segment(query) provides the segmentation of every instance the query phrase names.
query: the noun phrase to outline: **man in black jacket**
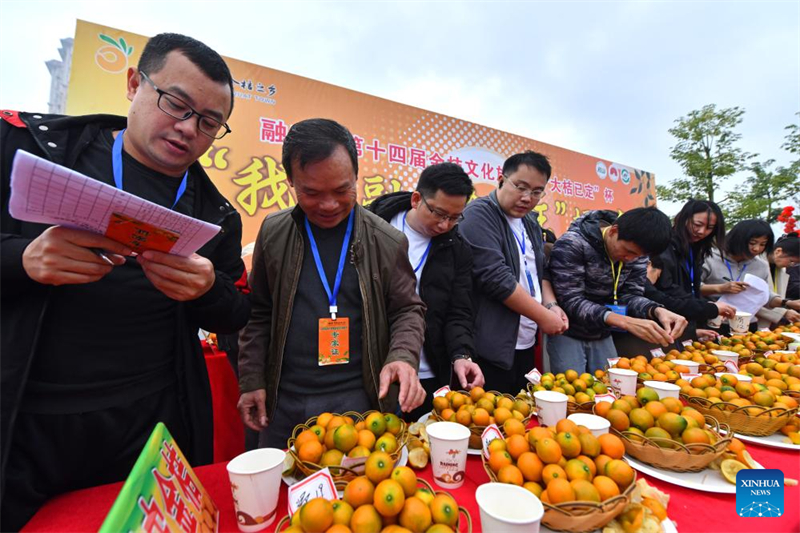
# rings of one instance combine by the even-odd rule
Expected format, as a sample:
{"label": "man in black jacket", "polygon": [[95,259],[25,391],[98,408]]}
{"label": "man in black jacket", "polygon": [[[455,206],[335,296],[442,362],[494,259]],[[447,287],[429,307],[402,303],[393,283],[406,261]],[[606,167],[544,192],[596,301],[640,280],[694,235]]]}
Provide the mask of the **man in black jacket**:
{"label": "man in black jacket", "polygon": [[[132,103],[127,118],[108,115],[69,117],[0,111],[0,138],[2,154],[2,276],[2,350],[0,358],[2,381],[2,531],[19,530],[45,501],[58,493],[125,479],[157,422],[164,422],[191,464],[200,466],[213,460],[213,428],[210,390],[197,328],[223,333],[237,331],[247,323],[251,306],[241,289],[246,283],[241,255],[241,218],[214,186],[197,161],[215,139],[224,136],[233,104],[232,76],[222,57],[202,43],[178,34],[161,34],[148,41],[137,68],[128,69],[127,94]],[[10,216],[9,207],[11,162],[20,148],[98,180],[184,214],[222,226],[221,231],[195,254],[184,257],[149,250],[135,257],[127,247],[101,235],[75,229],[23,222]],[[104,250],[108,261],[91,250]]]}
{"label": "man in black jacket", "polygon": [[470,248],[458,232],[456,225],[462,217],[462,213],[473,191],[471,180],[460,166],[452,163],[443,163],[427,167],[420,175],[416,191],[391,193],[376,199],[368,208],[404,233],[409,242],[409,259],[417,277],[417,291],[427,307],[425,340],[420,356],[419,376],[427,394],[425,403],[407,416],[408,420],[415,420],[432,408],[433,392],[446,384],[468,389],[483,385],[484,379],[480,368],[472,359],[474,352],[471,294],[472,284],[471,276],[472,260]]}

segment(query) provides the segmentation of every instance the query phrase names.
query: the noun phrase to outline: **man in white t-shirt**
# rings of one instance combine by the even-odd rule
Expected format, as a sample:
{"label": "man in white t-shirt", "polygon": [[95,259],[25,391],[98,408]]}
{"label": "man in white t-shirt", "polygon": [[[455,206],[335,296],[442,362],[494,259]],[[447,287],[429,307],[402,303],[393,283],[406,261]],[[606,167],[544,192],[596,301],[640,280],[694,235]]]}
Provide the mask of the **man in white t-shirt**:
{"label": "man in white t-shirt", "polygon": [[473,316],[471,299],[472,283],[471,274],[472,260],[470,247],[458,232],[457,224],[473,191],[471,180],[460,166],[452,163],[441,163],[426,168],[420,175],[416,191],[391,193],[377,199],[369,205],[369,209],[404,233],[409,243],[409,260],[417,278],[417,291],[427,307],[425,341],[420,356],[419,378],[427,393],[425,403],[406,417],[415,420],[432,408],[433,392],[445,385],[467,389],[484,385],[483,375],[479,366],[474,362]]}
{"label": "man in white t-shirt", "polygon": [[476,322],[475,338],[478,358],[486,380],[486,388],[511,393],[517,393],[527,383],[524,376],[534,365],[534,354],[539,330],[551,336],[561,334],[569,327],[567,317],[557,304],[550,282],[543,278],[545,268],[543,233],[532,211],[542,197],[551,174],[551,167],[545,155],[530,151],[511,156],[503,165],[503,173],[498,179],[498,189],[487,196],[473,201],[465,210],[460,230],[472,247]]}

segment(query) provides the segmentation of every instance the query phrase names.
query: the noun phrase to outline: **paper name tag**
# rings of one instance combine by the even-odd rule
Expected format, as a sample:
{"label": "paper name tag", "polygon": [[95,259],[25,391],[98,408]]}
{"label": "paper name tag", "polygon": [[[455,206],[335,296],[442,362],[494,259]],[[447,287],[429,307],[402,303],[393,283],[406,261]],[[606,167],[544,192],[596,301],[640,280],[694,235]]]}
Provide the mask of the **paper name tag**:
{"label": "paper name tag", "polygon": [[763,355],[766,357],[773,354],[774,352],[771,350],[767,350],[769,351],[765,351]]}
{"label": "paper name tag", "polygon": [[686,340],[681,342],[684,347],[693,345],[694,340]]}
{"label": "paper name tag", "polygon": [[342,458],[341,465],[342,467],[349,468],[359,473],[363,473],[367,457],[348,457],[346,456]]}
{"label": "paper name tag", "polygon": [[486,427],[481,436],[482,441],[483,445],[483,453],[488,460],[489,456],[489,445],[493,440],[498,439],[503,439],[502,434],[496,424],[493,424]]}
{"label": "paper name tag", "polygon": [[333,478],[328,468],[324,468],[301,481],[288,488],[288,506],[289,514],[292,515],[306,503],[312,499],[320,497],[324,498],[330,501],[338,500],[338,496]]}
{"label": "paper name tag", "polygon": [[608,358],[607,360],[609,368],[614,368],[620,359],[621,358]]}
{"label": "paper name tag", "polygon": [[618,399],[613,394],[607,393],[605,394],[597,394],[595,395],[594,400],[595,404],[597,404],[601,402],[607,402],[612,403]]}
{"label": "paper name tag", "polygon": [[687,380],[687,381],[692,379],[696,377],[699,377],[703,374],[697,373],[681,373],[680,375],[682,379]]}
{"label": "paper name tag", "polygon": [[537,385],[541,382],[541,378],[542,374],[537,368],[534,368],[525,375],[526,379],[533,384]]}
{"label": "paper name tag", "polygon": [[728,360],[724,362],[724,364],[725,368],[730,371],[734,373],[737,373],[739,369],[738,370],[738,366],[734,361]]}
{"label": "paper name tag", "polygon": [[447,393],[451,391],[450,387],[446,385],[434,391],[433,397],[442,397],[446,395]]}
{"label": "paper name tag", "polygon": [[665,355],[664,351],[660,348],[655,348],[657,349],[651,349],[650,352],[653,357],[661,357],[665,356]]}

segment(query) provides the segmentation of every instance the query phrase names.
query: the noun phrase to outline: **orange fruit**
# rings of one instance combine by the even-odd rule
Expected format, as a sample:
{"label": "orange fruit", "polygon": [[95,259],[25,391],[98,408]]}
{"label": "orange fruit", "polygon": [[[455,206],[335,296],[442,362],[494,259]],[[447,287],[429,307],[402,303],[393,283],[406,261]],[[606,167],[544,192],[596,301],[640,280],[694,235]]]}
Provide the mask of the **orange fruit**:
{"label": "orange fruit", "polygon": [[317,434],[319,442],[321,442],[322,443],[326,432],[325,428],[317,424],[311,427],[310,430],[316,434]]}
{"label": "orange fruit", "polygon": [[[687,428],[681,435],[684,444],[690,444],[699,443],[710,444],[711,442],[709,437],[706,432],[702,429],[698,428]],[[699,450],[694,450],[697,451],[699,454]]]}
{"label": "orange fruit", "polygon": [[686,419],[680,415],[669,412],[671,413],[666,413],[658,417],[657,422],[657,426],[665,430],[673,436],[679,435],[686,429],[687,425]]}
{"label": "orange fruit", "polygon": [[382,413],[374,412],[369,414],[365,420],[366,429],[372,431],[375,436],[378,437],[382,436],[386,431],[387,428],[386,421]]}
{"label": "orange fruit", "polygon": [[570,480],[570,484],[575,492],[576,501],[584,501],[601,502],[601,498],[598,490],[590,481],[583,479]]}
{"label": "orange fruit", "polygon": [[577,499],[573,488],[567,480],[559,478],[553,480],[547,484],[547,492],[550,503],[555,504],[574,501]]}
{"label": "orange fruit", "polygon": [[542,473],[544,466],[544,464],[534,452],[524,452],[517,460],[517,466],[522,473],[525,480],[538,482],[542,480]]}
{"label": "orange fruit", "polygon": [[524,424],[520,421],[516,419],[512,418],[505,421],[503,425],[503,429],[506,435],[510,436],[515,435],[520,435],[524,437],[525,433],[525,428]]}
{"label": "orange fruit", "polygon": [[349,452],[354,447],[358,444],[358,435],[353,425],[344,424],[337,427],[333,432],[333,439],[334,447],[338,450],[345,453]]}
{"label": "orange fruit", "polygon": [[618,436],[608,433],[600,436],[598,439],[601,448],[602,454],[606,455],[614,459],[621,459],[625,451],[624,443]]}
{"label": "orange fruit", "polygon": [[349,526],[354,510],[352,506],[347,502],[343,500],[334,500],[332,503],[334,512],[333,519],[333,523],[336,525],[340,524],[342,525]]}
{"label": "orange fruit", "polygon": [[592,479],[592,474],[590,468],[582,461],[578,459],[570,459],[564,469],[569,480],[583,479],[588,481]]}
{"label": "orange fruit", "polygon": [[316,424],[324,428],[327,428],[327,426],[330,421],[333,417],[333,414],[329,412],[324,412],[317,417]]}
{"label": "orange fruit", "polygon": [[324,467],[331,466],[340,466],[344,455],[340,450],[335,449],[330,449],[325,451],[320,459],[319,464]]}
{"label": "orange fruit", "polygon": [[434,498],[430,505],[431,514],[433,522],[437,524],[443,524],[454,529],[458,519],[459,511],[456,501],[448,494],[437,494]]}
{"label": "orange fruit", "polygon": [[536,453],[544,463],[550,464],[557,463],[562,457],[562,450],[558,443],[553,438],[543,438],[545,439],[538,440],[536,444]]}
{"label": "orange fruit", "polygon": [[591,457],[595,457],[600,454],[601,449],[598,439],[590,432],[588,433],[582,433],[578,435],[578,440],[580,444],[581,453]]}
{"label": "orange fruit", "polygon": [[488,446],[489,455],[490,454],[495,451],[507,451],[507,444],[505,440],[501,438],[496,438],[491,440]]}
{"label": "orange fruit", "polygon": [[326,431],[329,432],[333,430],[337,427],[341,425],[346,424],[346,421],[344,417],[338,415],[334,415],[330,420],[326,426]]}
{"label": "orange fruit", "polygon": [[499,407],[494,410],[494,414],[495,422],[499,425],[497,426],[503,425],[505,421],[513,417],[511,411],[507,408],[503,407]]}
{"label": "orange fruit", "polygon": [[301,461],[318,464],[322,456],[324,450],[323,447],[316,438],[316,434],[310,433],[314,437],[311,439],[307,439],[305,443],[300,448],[296,448],[297,454]]}
{"label": "orange fruit", "polygon": [[570,432],[574,434],[578,434],[578,426],[571,420],[565,418],[558,421],[556,425],[556,432],[559,433],[566,432]]}
{"label": "orange fruit", "polygon": [[394,466],[394,462],[387,452],[375,451],[367,459],[365,466],[365,475],[372,483],[376,484],[390,477]]}
{"label": "orange fruit", "polygon": [[592,481],[593,484],[598,491],[602,502],[620,494],[620,490],[617,484],[610,478],[603,475],[595,477]]}
{"label": "orange fruit", "polygon": [[387,517],[395,516],[399,514],[403,508],[405,501],[405,493],[403,488],[398,482],[391,479],[385,479],[379,483],[375,489],[374,496],[374,504],[375,508],[382,516]]}
{"label": "orange fruit", "polygon": [[502,467],[497,474],[498,480],[501,483],[514,484],[522,487],[524,480],[521,471],[515,465],[507,465]]}
{"label": "orange fruit", "polygon": [[523,484],[523,488],[528,490],[541,499],[541,495],[543,491],[543,487],[539,483],[531,481],[528,481]]}
{"label": "orange fruit", "polygon": [[368,457],[373,451],[363,446],[358,445],[352,449],[348,452],[347,456],[353,458],[364,457]]}
{"label": "orange fruit", "polygon": [[577,457],[581,452],[581,444],[576,434],[569,432],[561,432],[556,435],[556,441],[561,448],[563,456],[569,459]]}
{"label": "orange fruit", "polygon": [[630,421],[628,415],[623,411],[619,409],[613,408],[607,413],[606,417],[609,421],[612,427],[620,432],[625,431],[630,427]]}
{"label": "orange fruit", "polygon": [[623,491],[632,482],[635,476],[634,471],[628,464],[621,460],[614,459],[607,463],[604,471],[605,475],[611,478]]}
{"label": "orange fruit", "polygon": [[374,499],[374,485],[366,476],[359,476],[348,483],[345,488],[343,496],[344,501],[348,503],[354,508],[358,508],[363,505],[372,504]]}
{"label": "orange fruit", "polygon": [[384,417],[386,424],[386,431],[390,433],[395,436],[399,434],[402,427],[401,421],[395,414],[389,413],[385,413]]}
{"label": "orange fruit", "polygon": [[[416,497],[410,497],[405,500],[404,506],[399,516],[399,524],[403,527],[415,532],[428,530],[432,523],[432,516],[430,508],[423,501]],[[372,531],[377,531],[381,528],[379,527]]]}
{"label": "orange fruit", "polygon": [[475,402],[476,402],[483,396],[485,392],[483,388],[481,387],[474,387],[474,388],[470,390],[470,397],[474,403]]}
{"label": "orange fruit", "polygon": [[386,432],[376,440],[375,449],[389,454],[397,452],[398,447],[398,443],[396,438],[392,433]]}
{"label": "orange fruit", "polygon": [[526,438],[522,435],[518,434],[514,434],[506,439],[507,449],[508,452],[514,460],[518,459],[523,453],[531,451],[530,446]]}
{"label": "orange fruit", "polygon": [[405,497],[411,497],[417,492],[417,477],[413,470],[406,466],[400,466],[395,468],[392,472],[390,479],[392,479],[399,483],[403,489]]}
{"label": "orange fruit", "polygon": [[432,400],[433,407],[436,412],[440,414],[446,409],[449,408],[449,401],[444,397],[440,396],[436,397]]}
{"label": "orange fruit", "polygon": [[304,444],[310,441],[317,441],[317,443],[322,443],[317,433],[309,429],[303,431],[299,434],[295,440],[294,444],[295,450],[299,450],[302,446]]}
{"label": "orange fruit", "polygon": [[[347,525],[343,524],[336,524],[336,523],[326,530],[325,533],[352,533],[352,531]],[[289,529],[285,530],[284,529],[284,533],[289,531]]]}
{"label": "orange fruit", "polygon": [[643,432],[655,425],[655,417],[645,408],[637,408],[632,410],[629,417],[631,426],[637,428]]}
{"label": "orange fruit", "polygon": [[561,466],[554,464],[549,464],[544,467],[542,473],[542,480],[547,487],[551,481],[555,479],[563,479],[567,480],[568,477],[565,471]]}
{"label": "orange fruit", "polygon": [[373,450],[375,445],[376,439],[375,435],[370,431],[366,429],[362,429],[357,432],[357,445],[365,447],[369,450]]}
{"label": "orange fruit", "polygon": [[469,427],[472,422],[472,416],[468,410],[463,408],[455,413],[456,422],[462,425]]}
{"label": "orange fruit", "polygon": [[528,431],[526,436],[532,448],[535,448],[536,444],[540,439],[549,438],[553,438],[554,434],[548,429],[541,426],[535,426]]}
{"label": "orange fruit", "polygon": [[586,464],[590,471],[593,478],[597,472],[597,468],[596,464],[592,458],[586,455],[580,455],[575,459],[582,461]]}
{"label": "orange fruit", "polygon": [[332,503],[328,500],[320,497],[312,499],[303,505],[300,510],[300,524],[304,531],[311,533],[324,533],[333,523],[334,512]]}
{"label": "orange fruit", "polygon": [[472,415],[472,419],[473,423],[477,426],[488,426],[490,423],[490,413],[485,409],[479,407],[475,409]]}
{"label": "orange fruit", "polygon": [[513,460],[509,453],[505,451],[498,450],[491,453],[489,457],[489,465],[492,471],[496,474],[499,472],[502,467],[513,464]]}
{"label": "orange fruit", "polygon": [[381,516],[372,504],[365,504],[355,509],[350,524],[353,533],[373,533],[382,529],[382,521]]}
{"label": "orange fruit", "polygon": [[664,521],[667,517],[667,513],[665,508],[659,501],[652,498],[647,497],[643,497],[642,501],[642,505],[650,510],[656,516],[659,521]]}
{"label": "orange fruit", "polygon": [[600,416],[605,418],[608,412],[612,407],[611,402],[603,401],[595,404],[594,411],[597,416]]}

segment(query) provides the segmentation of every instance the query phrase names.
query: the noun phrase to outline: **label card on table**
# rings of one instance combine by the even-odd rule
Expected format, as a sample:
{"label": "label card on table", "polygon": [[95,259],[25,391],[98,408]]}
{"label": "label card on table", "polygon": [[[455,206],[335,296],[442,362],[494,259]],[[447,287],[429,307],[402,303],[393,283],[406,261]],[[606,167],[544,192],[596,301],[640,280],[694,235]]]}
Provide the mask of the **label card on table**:
{"label": "label card on table", "polygon": [[436,390],[433,395],[434,398],[438,397],[442,397],[446,395],[447,393],[451,391],[450,387],[446,385]]}
{"label": "label card on table", "polygon": [[331,501],[338,500],[338,495],[333,478],[328,468],[324,468],[288,488],[288,506],[289,514],[292,515],[306,503],[312,499],[320,497]]}
{"label": "label card on table", "polygon": [[692,346],[694,341],[690,340],[686,340],[681,342],[684,347],[688,346]]}
{"label": "label card on table", "polygon": [[542,374],[537,368],[534,368],[525,375],[526,379],[532,384],[537,385],[541,382],[541,378]]}
{"label": "label card on table", "polygon": [[489,453],[488,449],[491,442],[496,439],[503,439],[502,434],[496,424],[493,424],[486,427],[481,436],[481,438],[483,445],[483,452],[484,456],[488,459],[489,457]]}
{"label": "label card on table", "polygon": [[193,471],[164,424],[158,422],[109,512],[100,528],[100,533],[149,531],[154,523],[163,531],[217,531],[219,514],[217,507]]}
{"label": "label card on table", "polygon": [[607,393],[603,394],[596,394],[594,398],[595,405],[601,402],[607,402],[612,403],[617,400],[616,396],[610,393]]}
{"label": "label card on table", "polygon": [[724,364],[725,368],[729,371],[735,374],[738,373],[739,368],[736,362],[729,360],[728,360],[724,362]]}
{"label": "label card on table", "polygon": [[615,358],[609,358],[607,359],[608,365],[609,368],[613,368],[616,366],[620,359],[619,357]]}
{"label": "label card on table", "polygon": [[665,356],[665,354],[662,348],[657,348],[655,349],[651,349],[650,351],[651,355],[655,358],[656,357],[660,358]]}

